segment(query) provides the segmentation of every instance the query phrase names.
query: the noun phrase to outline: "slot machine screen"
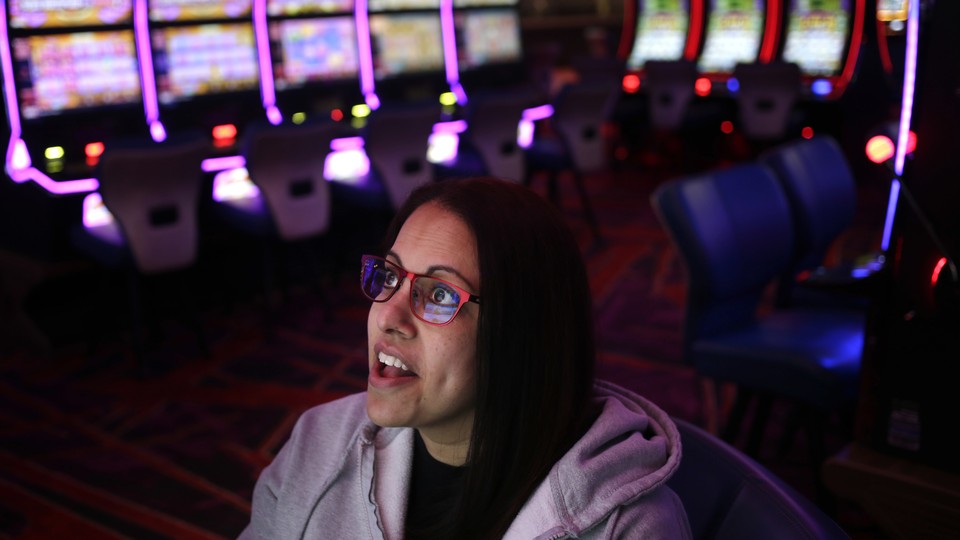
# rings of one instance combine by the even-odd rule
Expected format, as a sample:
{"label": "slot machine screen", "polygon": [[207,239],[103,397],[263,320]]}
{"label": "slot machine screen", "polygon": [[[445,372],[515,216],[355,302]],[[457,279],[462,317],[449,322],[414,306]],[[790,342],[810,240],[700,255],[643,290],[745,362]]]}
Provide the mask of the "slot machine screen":
{"label": "slot machine screen", "polygon": [[687,0],[644,0],[638,21],[635,40],[627,64],[628,69],[640,70],[647,60],[677,60],[681,58],[685,46],[689,22],[689,8]]}
{"label": "slot machine screen", "polygon": [[259,76],[253,27],[249,24],[239,23],[211,23],[202,25],[182,26],[154,29],[151,35],[154,48],[154,62],[159,100],[165,104],[198,96],[257,89],[259,85]]}
{"label": "slot machine screen", "polygon": [[151,21],[161,22],[192,21],[246,17],[251,14],[252,0],[149,0],[149,17]]}
{"label": "slot machine screen", "polygon": [[31,29],[122,24],[132,22],[132,0],[12,0],[9,4],[9,25],[13,28],[26,28]]}
{"label": "slot machine screen", "polygon": [[359,65],[355,24],[352,16],[343,16],[307,19],[290,19],[270,22],[271,49],[274,53],[274,71],[276,87],[280,90],[300,86],[311,82],[356,79],[359,71]]}
{"label": "slot machine screen", "polygon": [[755,61],[758,55],[764,27],[764,8],[765,0],[713,0],[706,33],[704,48],[699,60],[699,69],[704,72],[713,73],[731,73],[738,62],[750,63]]}
{"label": "slot machine screen", "polygon": [[440,0],[368,0],[368,12],[395,11],[425,9],[439,9],[440,4]]}
{"label": "slot machine screen", "polygon": [[12,40],[15,77],[22,116],[26,119],[55,115],[66,111],[104,106],[133,104],[141,101],[141,89],[133,30],[117,30],[17,37]]}
{"label": "slot machine screen", "polygon": [[518,0],[454,0],[453,5],[454,8],[488,7],[500,6],[515,6],[518,4]]}
{"label": "slot machine screen", "polygon": [[373,14],[369,15],[369,23],[373,56],[375,79],[381,79],[404,75],[442,71],[444,64],[441,24],[439,13],[407,13]]}
{"label": "slot machine screen", "polygon": [[292,16],[326,14],[347,13],[352,13],[354,8],[354,0],[267,0],[267,14],[272,17],[283,16]]}
{"label": "slot machine screen", "polygon": [[804,74],[812,76],[834,76],[841,70],[848,31],[850,16],[849,0],[794,0],[789,16],[783,55],[783,61],[796,63]]}
{"label": "slot machine screen", "polygon": [[459,66],[463,69],[469,69],[491,64],[515,63],[522,60],[522,51],[518,13],[513,9],[492,9],[487,10],[459,12],[456,16],[456,31]]}

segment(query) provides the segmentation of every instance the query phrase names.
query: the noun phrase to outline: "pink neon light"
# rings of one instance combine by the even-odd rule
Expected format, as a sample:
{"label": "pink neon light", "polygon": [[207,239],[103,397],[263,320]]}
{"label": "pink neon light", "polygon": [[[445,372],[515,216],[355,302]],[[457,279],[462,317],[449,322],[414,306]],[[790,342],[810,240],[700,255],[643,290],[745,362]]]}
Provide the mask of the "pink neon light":
{"label": "pink neon light", "polygon": [[364,147],[364,142],[363,138],[359,136],[348,137],[333,139],[330,144],[331,151],[342,151],[360,149]]}
{"label": "pink neon light", "polygon": [[902,102],[896,154],[894,166],[894,172],[898,177],[902,177],[904,166],[905,156],[907,152],[910,133],[911,120],[915,94],[916,70],[918,47],[918,39],[919,29],[918,16],[920,8],[918,0],[910,0],[907,28],[907,44],[905,56],[905,63]]}
{"label": "pink neon light", "polygon": [[461,119],[459,120],[444,122],[439,122],[434,125],[433,133],[461,133],[466,130],[467,124],[465,120]]}
{"label": "pink neon light", "polygon": [[201,166],[202,170],[206,172],[216,172],[245,166],[245,159],[241,156],[228,156],[213,158],[208,158],[203,160]]}
{"label": "pink neon light", "polygon": [[36,183],[51,193],[56,194],[68,194],[92,192],[97,190],[99,185],[98,180],[94,178],[80,179],[59,182],[52,179],[48,176],[34,167],[27,167],[29,168],[9,172],[11,177],[15,182],[21,183],[30,180]]}
{"label": "pink neon light", "polygon": [[146,123],[150,126],[151,135],[157,143],[165,139],[166,135],[163,129],[161,138],[156,138],[160,131],[155,132],[153,125],[159,122],[159,108],[156,91],[156,86],[152,61],[152,48],[150,44],[147,16],[148,10],[145,0],[134,0],[134,31],[141,79],[142,93]]}
{"label": "pink neon light", "polygon": [[6,7],[5,2],[1,1],[2,7],[0,14],[0,61],[2,65],[4,88],[5,104],[10,131],[9,143],[6,155],[6,166],[10,169],[16,155],[16,146],[18,142],[23,143],[20,139],[21,133],[21,126],[19,112],[19,107],[16,95],[16,90],[13,76],[12,61],[8,36]]}
{"label": "pink neon light", "polygon": [[545,104],[537,107],[529,108],[523,111],[522,116],[523,120],[535,121],[548,118],[553,115],[554,110],[551,104]]}
{"label": "pink neon light", "polygon": [[355,0],[355,18],[357,30],[358,50],[360,74],[361,91],[365,97],[367,104],[374,110],[379,107],[379,100],[375,94],[375,87],[368,13],[367,0]]}
{"label": "pink neon light", "polygon": [[453,0],[440,0],[441,31],[445,61],[446,79],[451,88],[459,87],[459,72],[456,43],[453,10]]}
{"label": "pink neon light", "polygon": [[274,109],[278,115],[279,112],[276,108],[276,96],[269,45],[269,37],[267,29],[266,0],[253,0],[252,10],[254,29],[258,58],[258,67],[260,74],[260,84],[262,101],[264,108],[267,112],[268,119],[275,125],[281,123],[271,118],[270,113]]}

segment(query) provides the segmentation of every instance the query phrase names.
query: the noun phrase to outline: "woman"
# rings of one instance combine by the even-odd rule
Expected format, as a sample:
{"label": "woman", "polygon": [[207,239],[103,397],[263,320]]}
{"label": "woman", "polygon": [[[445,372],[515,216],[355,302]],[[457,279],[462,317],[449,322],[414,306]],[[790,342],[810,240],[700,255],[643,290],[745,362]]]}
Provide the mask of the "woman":
{"label": "woman", "polygon": [[592,303],[579,247],[558,211],[540,196],[517,184],[488,177],[430,184],[415,191],[395,217],[387,233],[384,254],[362,258],[361,289],[373,301],[368,318],[369,391],[312,408],[300,418],[288,442],[258,480],[254,495],[252,519],[241,538],[689,538],[689,525],[679,499],[664,484],[680,462],[679,435],[666,413],[642,398],[608,383],[594,382]]}

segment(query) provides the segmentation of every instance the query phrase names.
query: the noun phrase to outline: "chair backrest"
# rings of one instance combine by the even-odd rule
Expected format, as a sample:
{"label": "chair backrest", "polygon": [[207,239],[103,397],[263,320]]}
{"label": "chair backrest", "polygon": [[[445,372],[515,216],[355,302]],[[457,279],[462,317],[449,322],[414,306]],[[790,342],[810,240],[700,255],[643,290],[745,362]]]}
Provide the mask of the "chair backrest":
{"label": "chair backrest", "polygon": [[282,240],[292,241],[322,234],[329,228],[331,215],[331,199],[329,186],[324,177],[324,164],[330,149],[330,144],[341,128],[333,122],[287,124],[279,126],[261,125],[251,128],[245,136],[243,151],[251,181],[258,187],[270,211],[278,235]]}
{"label": "chair backrest", "polygon": [[668,481],[669,486],[683,502],[695,540],[738,540],[751,538],[786,540],[822,540],[849,539],[848,535],[825,513],[795,489],[751,458],[717,437],[682,419],[674,418],[681,436],[682,456],[679,468]]}
{"label": "chair backrest", "polygon": [[799,96],[801,85],[801,73],[797,64],[785,62],[772,62],[767,64],[757,63],[738,63],[734,69],[733,76],[740,85],[736,98],[740,128],[747,138],[758,140],[775,140],[785,137],[793,107]]}
{"label": "chair backrest", "polygon": [[513,90],[497,93],[471,95],[469,122],[467,133],[470,142],[480,155],[488,174],[509,180],[522,181],[524,173],[524,155],[517,141],[519,124],[524,110],[530,106],[534,96],[532,91]]}
{"label": "chair backrest", "polygon": [[120,225],[131,250],[137,268],[141,273],[150,274],[182,269],[191,266],[197,259],[199,233],[197,214],[203,174],[200,164],[210,148],[206,140],[198,136],[184,136],[161,143],[145,140],[119,141],[115,144],[108,144],[98,164],[99,191],[106,206]]}
{"label": "chair backrest", "polygon": [[651,126],[656,129],[671,131],[676,131],[680,129],[695,91],[695,84],[698,73],[696,63],[688,60],[650,60],[644,63],[644,71],[643,86],[646,92]]}
{"label": "chair backrest", "polygon": [[366,152],[373,166],[384,183],[393,208],[398,209],[414,189],[433,180],[433,168],[427,160],[427,153],[429,138],[434,126],[439,120],[439,108],[432,103],[381,108],[370,115],[364,138]]}
{"label": "chair backrest", "polygon": [[600,80],[571,83],[564,86],[553,100],[554,111],[551,121],[554,128],[563,140],[572,163],[582,173],[590,173],[603,169],[607,164],[608,157],[603,129],[605,124],[610,118],[620,94],[619,81]]}
{"label": "chair backrest", "polygon": [[687,288],[684,327],[685,348],[695,339],[748,324],[754,320],[758,305],[766,290],[790,263],[793,251],[793,227],[788,201],[779,182],[769,168],[755,163],[744,163],[736,166],[672,180],[660,185],[651,196],[651,204],[677,250],[687,277]]}
{"label": "chair backrest", "polygon": [[781,182],[788,197],[796,224],[796,251],[794,261],[794,271],[811,270],[823,264],[828,251],[840,235],[852,222],[856,211],[857,197],[855,180],[847,159],[836,140],[829,136],[821,135],[808,140],[804,139],[788,142],[762,152],[758,159],[774,171]]}

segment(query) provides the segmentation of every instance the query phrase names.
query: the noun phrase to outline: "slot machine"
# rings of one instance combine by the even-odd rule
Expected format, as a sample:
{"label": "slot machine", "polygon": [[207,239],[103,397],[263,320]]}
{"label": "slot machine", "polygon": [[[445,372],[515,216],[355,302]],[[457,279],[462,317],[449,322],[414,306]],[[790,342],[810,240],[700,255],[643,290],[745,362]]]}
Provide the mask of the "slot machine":
{"label": "slot machine", "polygon": [[52,193],[60,194],[91,191],[96,188],[93,169],[106,141],[117,137],[144,133],[145,123],[142,107],[141,82],[133,24],[133,2],[129,0],[36,3],[13,0],[8,6],[4,1],[4,38],[1,42],[5,105],[10,132],[5,162],[6,172],[14,182],[34,181]]}
{"label": "slot machine", "polygon": [[[148,124],[154,140],[163,140],[169,132],[192,130],[208,133],[212,144],[211,159],[230,157],[236,153],[236,145],[245,127],[255,122],[268,120],[275,124],[280,120],[261,97],[268,94],[261,91],[261,71],[270,69],[258,57],[258,38],[255,33],[252,15],[252,0],[152,0],[149,5],[149,40],[155,85],[145,85],[145,98],[148,109]],[[216,170],[216,165],[205,165],[206,170]]]}
{"label": "slot machine", "polygon": [[95,170],[99,157],[111,140],[147,135],[142,89],[144,76],[138,56],[134,16],[146,4],[141,0],[93,0],[34,2],[15,0],[0,2],[0,50],[7,132],[4,163],[6,177],[0,183],[0,239],[3,245],[43,261],[70,258],[66,230],[81,217],[83,197],[98,188]]}
{"label": "slot machine", "polygon": [[466,90],[494,90],[515,85],[526,78],[519,15],[517,8],[517,0],[454,0],[454,23],[459,81]]}
{"label": "slot machine", "polygon": [[269,39],[271,74],[277,104],[283,116],[298,124],[312,117],[328,117],[336,121],[347,118],[354,106],[363,103],[360,82],[360,54],[353,0],[266,0],[266,26]]}
{"label": "slot machine", "polygon": [[695,60],[700,49],[704,22],[704,9],[703,0],[636,0],[635,30],[626,63],[626,73],[623,80],[623,89],[628,94],[636,94],[641,89],[644,62],[651,60]]}
{"label": "slot machine", "polygon": [[773,56],[778,35],[778,22],[776,9],[771,10],[767,8],[767,0],[711,0],[703,48],[697,60],[697,67],[702,76],[697,89],[698,95],[724,95],[730,93],[731,76],[737,63],[769,62]]}

